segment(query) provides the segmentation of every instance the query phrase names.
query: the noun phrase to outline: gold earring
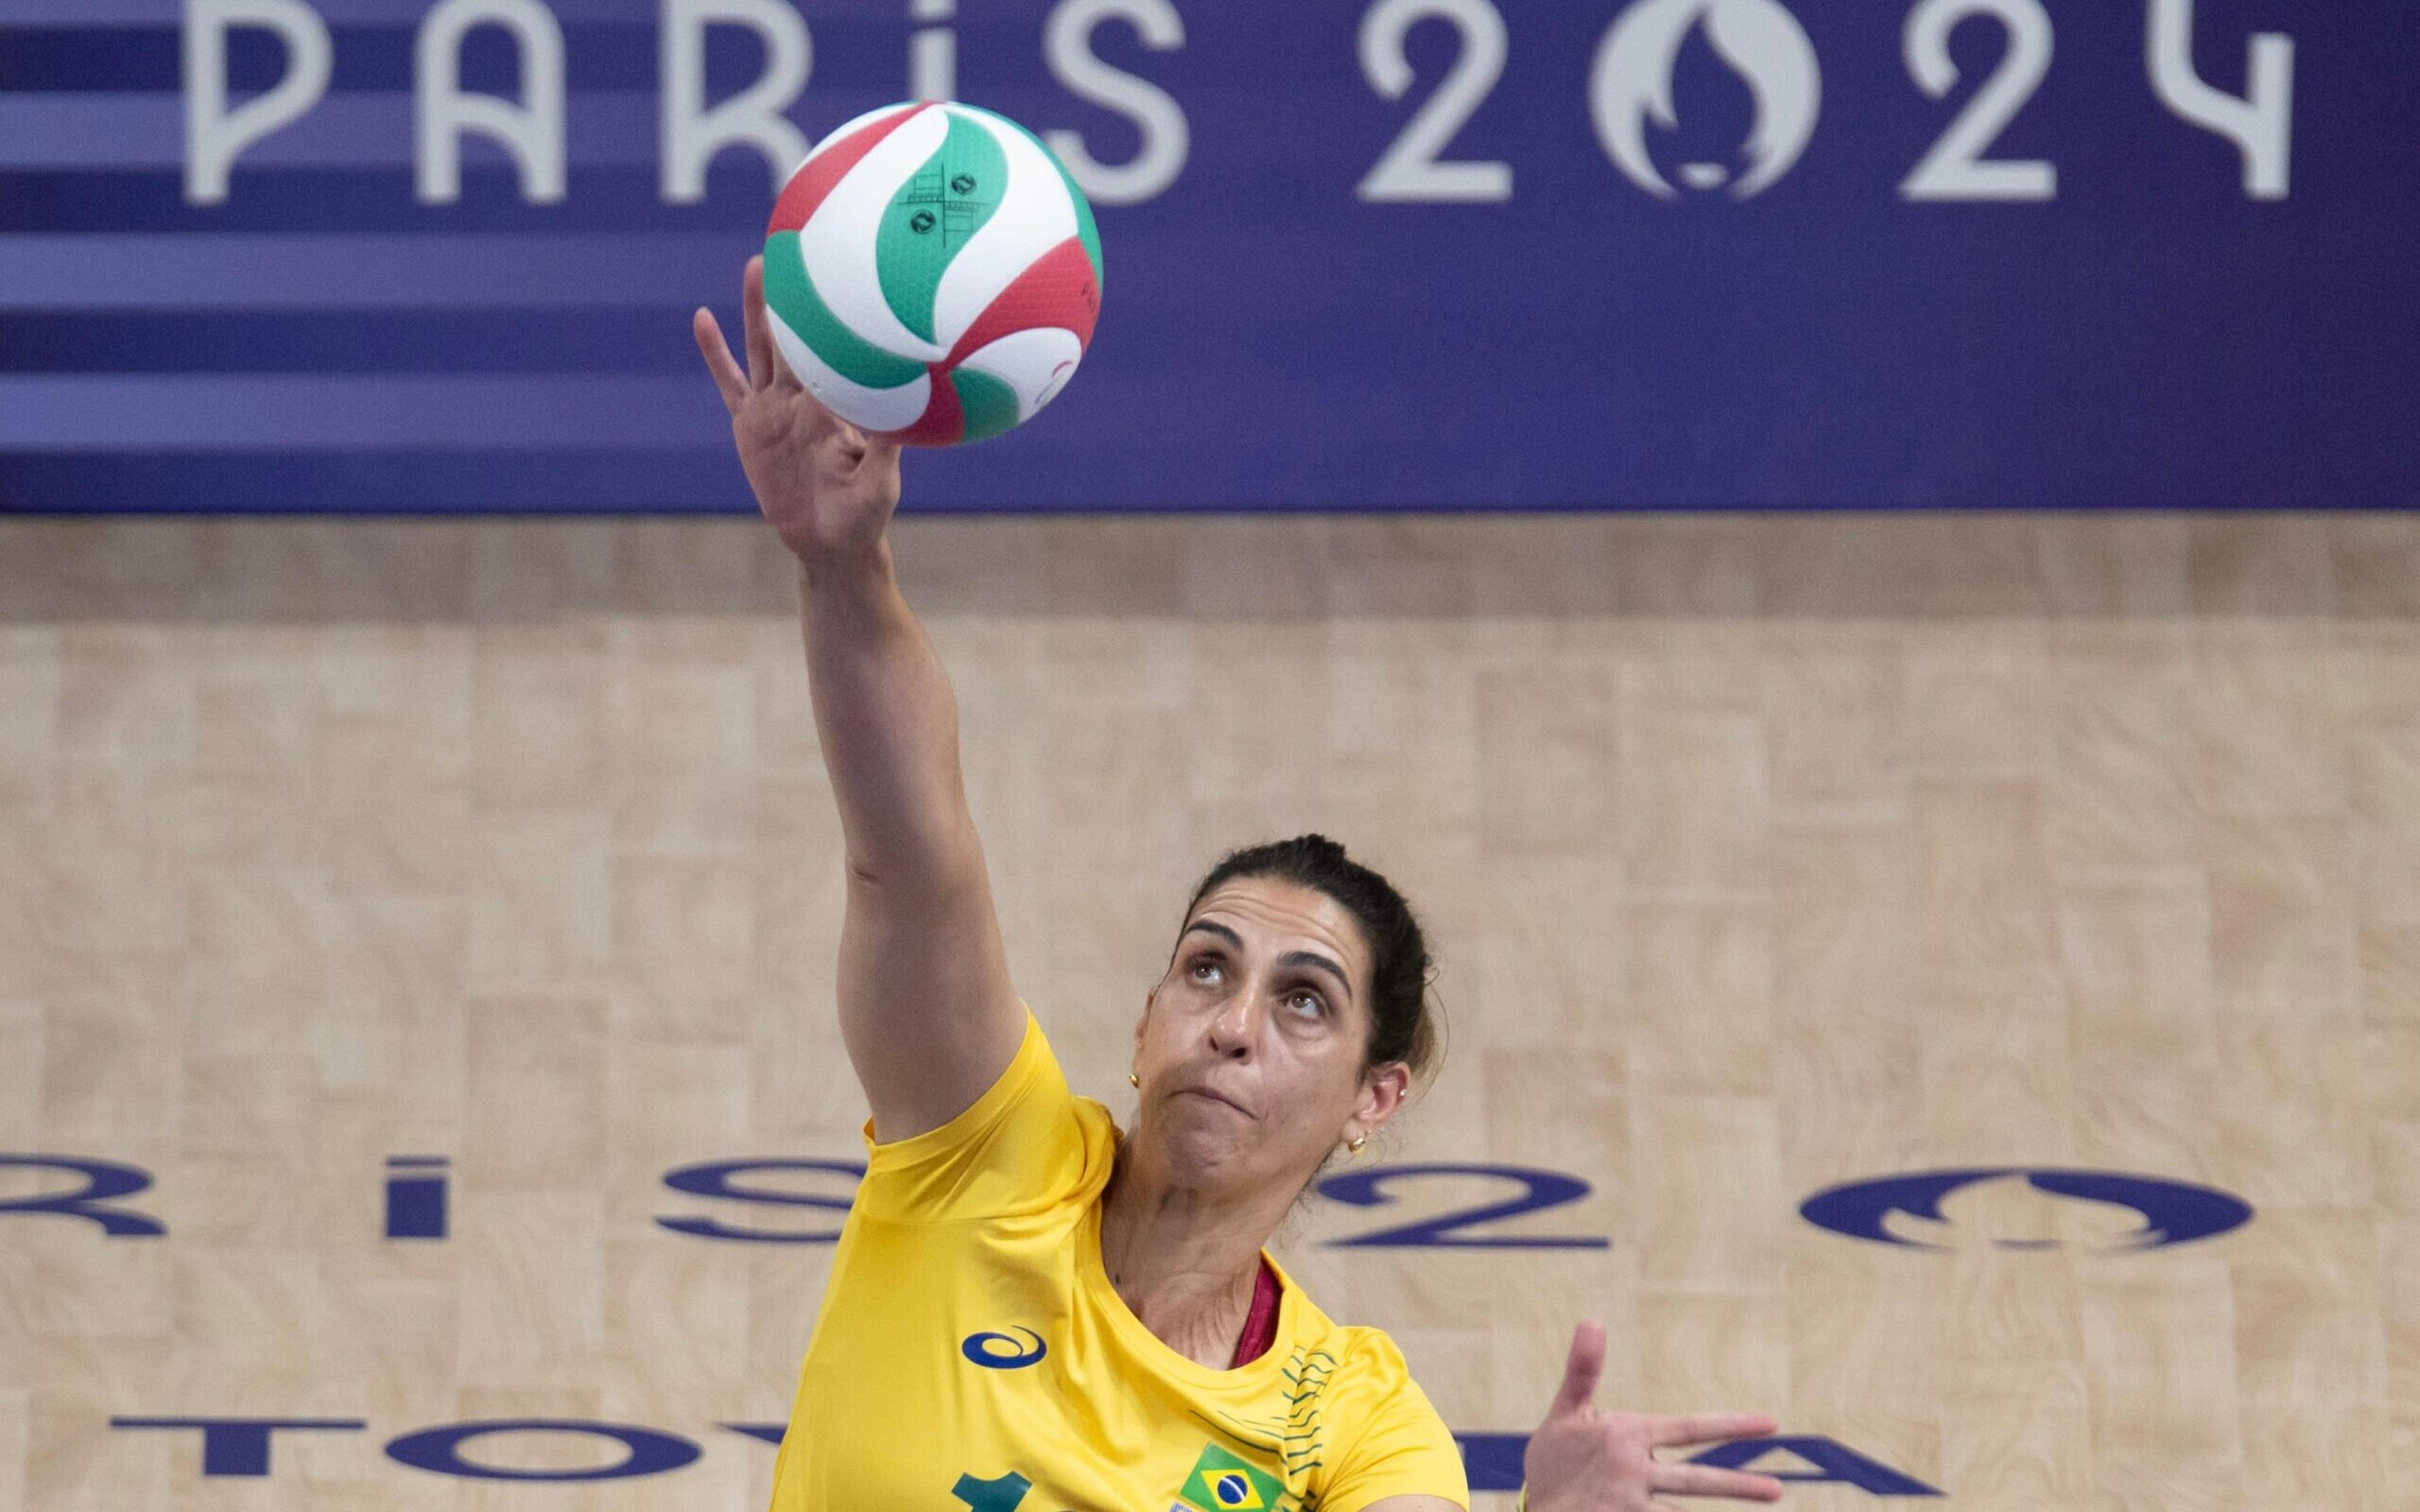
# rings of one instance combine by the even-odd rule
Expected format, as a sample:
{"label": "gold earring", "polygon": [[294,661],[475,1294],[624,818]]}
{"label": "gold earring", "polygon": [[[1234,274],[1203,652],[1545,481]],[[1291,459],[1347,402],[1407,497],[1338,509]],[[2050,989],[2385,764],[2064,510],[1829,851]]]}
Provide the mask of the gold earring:
{"label": "gold earring", "polygon": [[1133,1072],[1129,1072],[1129,1081],[1131,1085],[1139,1088],[1140,1084],[1138,1076]]}
{"label": "gold earring", "polygon": [[1366,1143],[1369,1136],[1366,1134],[1348,1142],[1349,1157],[1357,1157]]}

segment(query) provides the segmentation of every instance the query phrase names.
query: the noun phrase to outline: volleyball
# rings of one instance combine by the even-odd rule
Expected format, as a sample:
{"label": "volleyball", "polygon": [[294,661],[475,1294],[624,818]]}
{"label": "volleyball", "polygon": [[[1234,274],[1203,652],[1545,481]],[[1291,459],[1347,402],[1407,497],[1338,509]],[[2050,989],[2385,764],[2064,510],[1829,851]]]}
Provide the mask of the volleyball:
{"label": "volleyball", "polygon": [[987,440],[1031,419],[1063,390],[1090,344],[1102,293],[1102,252],[1090,203],[1046,145],[1006,116],[954,101],[913,101],[888,106],[849,120],[828,136],[789,177],[771,215],[764,253],[764,289],[777,348],[799,380],[841,419],[911,446],[944,447]]}

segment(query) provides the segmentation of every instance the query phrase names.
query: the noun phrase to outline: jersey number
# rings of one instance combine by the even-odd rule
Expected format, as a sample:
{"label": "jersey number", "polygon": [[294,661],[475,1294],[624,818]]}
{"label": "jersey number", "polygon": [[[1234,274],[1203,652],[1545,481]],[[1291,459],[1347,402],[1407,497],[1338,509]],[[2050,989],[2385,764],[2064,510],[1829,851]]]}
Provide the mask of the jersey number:
{"label": "jersey number", "polygon": [[968,1474],[962,1474],[953,1489],[954,1497],[973,1512],[1015,1512],[1031,1488],[1031,1481],[1013,1472],[989,1481],[978,1480]]}
{"label": "jersey number", "polygon": [[953,1489],[953,1496],[973,1512],[1015,1512],[1032,1484],[1026,1477],[1012,1472],[991,1480],[978,1480],[969,1474],[962,1474]]}

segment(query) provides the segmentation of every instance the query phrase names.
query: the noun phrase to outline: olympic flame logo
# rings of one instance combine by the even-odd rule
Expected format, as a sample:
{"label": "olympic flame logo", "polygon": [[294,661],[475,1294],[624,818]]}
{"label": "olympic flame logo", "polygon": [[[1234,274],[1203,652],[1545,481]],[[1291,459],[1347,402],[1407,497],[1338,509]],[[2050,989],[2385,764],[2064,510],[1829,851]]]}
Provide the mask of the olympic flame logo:
{"label": "olympic flame logo", "polygon": [[[1757,123],[1744,147],[1749,166],[1730,186],[1733,197],[1745,199],[1770,186],[1794,164],[1811,135],[1819,112],[1820,70],[1812,44],[1795,17],[1777,0],[1637,0],[1606,35],[1595,58],[1590,85],[1590,102],[1604,147],[1624,174],[1642,188],[1662,197],[1676,198],[1679,192],[1664,177],[1648,152],[1645,125],[1650,116],[1668,131],[1678,126],[1673,83],[1679,50],[1693,28],[1702,24],[1714,52],[1744,79],[1757,102]],[[1719,163],[1691,162],[1680,167],[1680,177],[1693,189],[1714,189],[1730,178],[1730,170]]]}

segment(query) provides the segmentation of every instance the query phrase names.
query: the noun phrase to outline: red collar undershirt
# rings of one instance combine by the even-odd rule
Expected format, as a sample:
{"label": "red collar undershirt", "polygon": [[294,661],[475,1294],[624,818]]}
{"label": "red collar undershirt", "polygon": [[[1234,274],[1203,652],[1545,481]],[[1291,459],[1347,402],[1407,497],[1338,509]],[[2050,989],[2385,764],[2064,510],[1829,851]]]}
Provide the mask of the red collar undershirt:
{"label": "red collar undershirt", "polygon": [[1280,1281],[1264,1257],[1256,1280],[1253,1299],[1230,1368],[1239,1367],[1265,1352],[1272,1346],[1276,1335],[1280,1293]]}

